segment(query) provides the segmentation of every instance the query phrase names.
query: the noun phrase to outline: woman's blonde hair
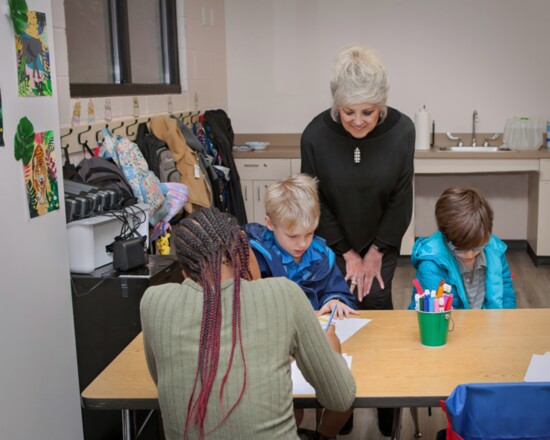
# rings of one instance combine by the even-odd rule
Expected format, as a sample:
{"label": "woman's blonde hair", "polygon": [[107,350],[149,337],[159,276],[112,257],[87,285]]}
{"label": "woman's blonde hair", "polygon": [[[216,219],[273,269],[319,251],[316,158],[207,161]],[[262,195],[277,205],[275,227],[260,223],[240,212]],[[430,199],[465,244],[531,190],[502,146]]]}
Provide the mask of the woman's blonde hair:
{"label": "woman's blonde hair", "polygon": [[482,245],[488,242],[492,233],[493,219],[493,211],[484,196],[473,188],[461,187],[450,187],[444,191],[436,203],[435,214],[438,227],[442,234],[459,250],[468,250]]}
{"label": "woman's blonde hair", "polygon": [[336,122],[339,118],[338,113],[341,106],[367,103],[377,106],[380,110],[380,123],[387,116],[387,98],[389,87],[389,81],[384,66],[373,50],[363,45],[356,44],[344,47],[336,56],[333,63],[330,86],[333,102],[331,110],[331,116]]}
{"label": "woman's blonde hair", "polygon": [[269,186],[265,194],[265,205],[266,213],[274,224],[282,226],[294,231],[302,231],[315,229],[319,223],[320,213],[320,209],[317,188],[317,179],[311,177],[305,174],[297,174],[279,181]]}

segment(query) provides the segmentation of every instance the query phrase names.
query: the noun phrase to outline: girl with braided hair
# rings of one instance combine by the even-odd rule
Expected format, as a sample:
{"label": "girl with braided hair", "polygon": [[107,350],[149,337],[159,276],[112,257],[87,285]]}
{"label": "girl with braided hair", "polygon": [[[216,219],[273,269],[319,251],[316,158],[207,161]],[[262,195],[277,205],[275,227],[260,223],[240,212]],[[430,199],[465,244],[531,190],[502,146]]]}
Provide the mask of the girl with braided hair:
{"label": "girl with braided hair", "polygon": [[[235,218],[214,208],[198,210],[182,221],[175,233],[177,254],[186,280],[180,284],[168,284],[148,288],[141,302],[141,315],[147,364],[157,386],[166,439],[299,439],[293,413],[290,355],[294,357],[304,376],[317,390],[317,399],[325,408],[345,412],[352,406],[355,395],[354,380],[343,358],[337,352],[339,342],[333,330],[324,335],[311,306],[299,286],[284,278],[254,279],[251,267],[258,268],[246,238]],[[316,432],[314,438],[328,438]]]}

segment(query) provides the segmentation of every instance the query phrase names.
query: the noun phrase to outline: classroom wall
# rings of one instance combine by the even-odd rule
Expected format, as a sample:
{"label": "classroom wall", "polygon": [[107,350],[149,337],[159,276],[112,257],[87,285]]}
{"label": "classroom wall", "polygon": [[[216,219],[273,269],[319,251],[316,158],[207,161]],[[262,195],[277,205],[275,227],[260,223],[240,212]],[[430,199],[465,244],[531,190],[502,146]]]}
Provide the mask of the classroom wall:
{"label": "classroom wall", "polygon": [[417,1],[401,0],[374,1],[370,0],[225,0],[226,10],[229,110],[236,130],[246,133],[300,133],[312,117],[330,105],[329,78],[332,59],[340,47],[355,42],[366,43],[375,49],[386,66],[391,84],[389,103],[411,116],[423,105],[427,106],[436,122],[436,132],[471,132],[473,110],[479,110],[479,132],[502,131],[507,118],[520,114],[550,116],[550,88],[547,83],[550,59],[544,52],[550,13],[550,2],[543,0],[421,0]]}
{"label": "classroom wall", "polygon": [[[2,56],[0,71],[0,86],[2,98],[5,147],[0,147],[0,174],[3,178],[0,193],[0,228],[2,232],[0,264],[0,351],[1,355],[0,394],[0,435],[3,439],[18,440],[39,439],[82,440],[82,429],[70,284],[64,206],[57,210],[31,220],[28,213],[22,163],[14,159],[13,141],[17,124],[24,115],[32,121],[36,132],[54,129],[56,164],[59,178],[62,164],[59,140],[59,123],[57,99],[58,89],[53,85],[54,97],[17,98],[17,87],[15,42],[10,19],[3,13],[0,17],[0,52]],[[52,13],[52,0],[27,0],[28,8],[46,13],[52,76],[54,80],[57,67],[54,34],[60,16]],[[63,194],[63,184],[60,180],[59,194]]]}
{"label": "classroom wall", "polygon": [[[330,106],[329,77],[333,57],[342,46],[356,42],[368,44],[375,49],[386,66],[391,84],[388,102],[411,117],[425,104],[436,124],[436,132],[471,133],[473,110],[479,113],[478,132],[502,132],[507,119],[516,115],[550,115],[550,89],[547,77],[550,70],[550,59],[544,52],[550,13],[550,2],[543,0],[461,0],[389,0],[385,1],[359,0],[328,1],[324,0],[225,0],[227,49],[228,107],[234,130],[238,133],[300,133],[314,116]],[[457,184],[476,186],[488,197],[495,211],[495,232],[506,239],[527,239],[527,176],[518,174],[489,175],[416,176],[416,215],[417,235],[425,235],[434,230],[433,209],[438,196],[448,185]]]}

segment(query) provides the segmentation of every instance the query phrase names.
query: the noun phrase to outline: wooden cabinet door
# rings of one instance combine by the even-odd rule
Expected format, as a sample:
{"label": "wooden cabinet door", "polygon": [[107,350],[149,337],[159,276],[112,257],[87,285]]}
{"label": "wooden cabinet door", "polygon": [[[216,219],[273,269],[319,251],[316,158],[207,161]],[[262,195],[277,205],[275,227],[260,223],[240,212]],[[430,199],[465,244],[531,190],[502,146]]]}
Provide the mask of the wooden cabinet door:
{"label": "wooden cabinet door", "polygon": [[540,181],[539,187],[538,214],[538,231],[536,251],[537,256],[550,256],[550,229],[548,226],[550,223],[550,203],[547,202],[550,200],[550,180],[546,180],[544,181]]}
{"label": "wooden cabinet door", "polygon": [[265,219],[265,215],[264,196],[267,188],[272,184],[276,182],[276,180],[258,180],[253,182],[254,212],[253,218],[256,223],[264,224]]}
{"label": "wooden cabinet door", "polygon": [[241,180],[241,187],[244,203],[247,219],[248,222],[254,222],[254,198],[253,181],[249,180]]}

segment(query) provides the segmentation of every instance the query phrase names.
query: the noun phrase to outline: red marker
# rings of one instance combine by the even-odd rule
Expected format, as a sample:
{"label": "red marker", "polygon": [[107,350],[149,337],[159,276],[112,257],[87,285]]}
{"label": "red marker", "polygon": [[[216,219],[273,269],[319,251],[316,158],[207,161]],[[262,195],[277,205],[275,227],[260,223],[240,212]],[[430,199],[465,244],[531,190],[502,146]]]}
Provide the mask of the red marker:
{"label": "red marker", "polygon": [[419,295],[421,295],[423,294],[423,290],[418,280],[419,279],[415,279],[417,278],[413,279],[413,284],[415,287]]}
{"label": "red marker", "polygon": [[445,305],[445,311],[452,310],[453,296],[452,294],[448,294],[447,297]]}

